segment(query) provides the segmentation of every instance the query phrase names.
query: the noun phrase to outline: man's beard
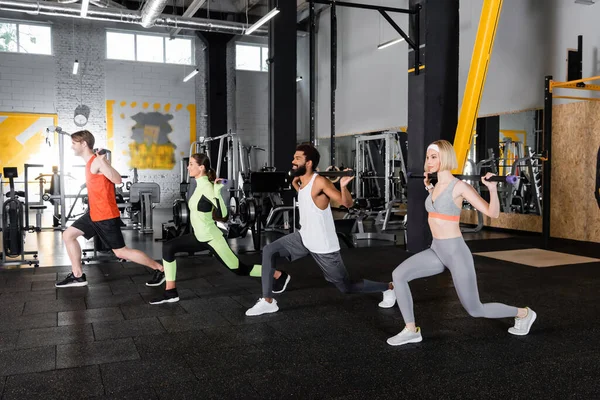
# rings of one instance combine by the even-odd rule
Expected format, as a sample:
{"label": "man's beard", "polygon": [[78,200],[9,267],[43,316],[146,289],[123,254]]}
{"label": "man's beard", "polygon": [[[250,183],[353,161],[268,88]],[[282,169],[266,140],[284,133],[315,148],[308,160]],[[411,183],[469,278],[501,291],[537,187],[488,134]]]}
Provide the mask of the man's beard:
{"label": "man's beard", "polygon": [[299,177],[305,175],[307,171],[305,165],[304,165],[297,167],[297,169],[293,170],[293,174],[295,177]]}

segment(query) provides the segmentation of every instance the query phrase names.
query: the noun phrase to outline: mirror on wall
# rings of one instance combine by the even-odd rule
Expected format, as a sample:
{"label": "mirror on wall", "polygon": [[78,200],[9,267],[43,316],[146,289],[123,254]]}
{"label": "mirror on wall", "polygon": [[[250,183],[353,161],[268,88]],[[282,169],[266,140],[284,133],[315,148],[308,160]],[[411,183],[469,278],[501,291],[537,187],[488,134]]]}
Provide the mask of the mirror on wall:
{"label": "mirror on wall", "polygon": [[[499,183],[498,190],[500,198],[501,212],[541,215],[542,211],[542,159],[543,121],[542,110],[528,110],[521,112],[478,118],[473,141],[463,173],[467,175],[476,175],[490,172],[500,175],[513,175],[519,178],[515,184]],[[489,194],[486,187],[478,182],[472,182],[476,188],[485,199],[489,201]]]}

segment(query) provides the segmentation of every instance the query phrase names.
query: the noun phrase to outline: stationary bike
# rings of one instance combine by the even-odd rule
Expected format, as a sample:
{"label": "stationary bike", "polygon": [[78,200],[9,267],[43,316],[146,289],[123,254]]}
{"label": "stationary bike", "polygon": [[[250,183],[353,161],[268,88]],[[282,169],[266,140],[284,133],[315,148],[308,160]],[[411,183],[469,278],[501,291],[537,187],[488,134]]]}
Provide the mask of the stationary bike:
{"label": "stationary bike", "polygon": [[[17,167],[3,167],[3,176],[9,179],[10,191],[5,195],[9,198],[4,202],[2,208],[2,221],[3,247],[1,264],[22,264],[27,263],[39,268],[39,263],[37,251],[24,251],[25,235],[28,230],[33,231],[34,227],[24,227],[24,204],[19,199],[19,197],[25,197],[24,191],[15,191],[14,179],[18,177]],[[33,255],[33,260],[26,260],[24,255]],[[20,257],[16,260],[7,261],[7,258],[16,258]]]}

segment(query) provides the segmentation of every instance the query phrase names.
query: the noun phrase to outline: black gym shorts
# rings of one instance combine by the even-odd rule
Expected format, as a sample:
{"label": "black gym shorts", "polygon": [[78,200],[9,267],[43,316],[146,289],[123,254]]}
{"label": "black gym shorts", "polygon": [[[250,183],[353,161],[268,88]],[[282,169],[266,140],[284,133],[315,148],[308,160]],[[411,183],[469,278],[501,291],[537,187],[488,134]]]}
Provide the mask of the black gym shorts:
{"label": "black gym shorts", "polygon": [[72,225],[74,228],[78,229],[84,233],[84,237],[88,240],[97,235],[107,247],[113,250],[125,247],[124,239],[120,227],[124,225],[119,217],[95,222],[91,220],[89,213],[86,213],[76,220]]}

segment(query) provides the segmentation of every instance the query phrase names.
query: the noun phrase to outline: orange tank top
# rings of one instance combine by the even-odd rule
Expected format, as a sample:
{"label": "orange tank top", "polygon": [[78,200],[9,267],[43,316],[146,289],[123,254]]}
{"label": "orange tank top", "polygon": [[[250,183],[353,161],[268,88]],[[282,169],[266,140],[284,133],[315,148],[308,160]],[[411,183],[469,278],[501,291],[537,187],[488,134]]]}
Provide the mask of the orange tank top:
{"label": "orange tank top", "polygon": [[86,165],[85,171],[88,200],[90,215],[91,220],[95,222],[116,218],[120,216],[120,212],[117,206],[115,195],[115,189],[113,183],[101,173],[97,174],[91,173],[91,165],[97,156],[92,156]]}

